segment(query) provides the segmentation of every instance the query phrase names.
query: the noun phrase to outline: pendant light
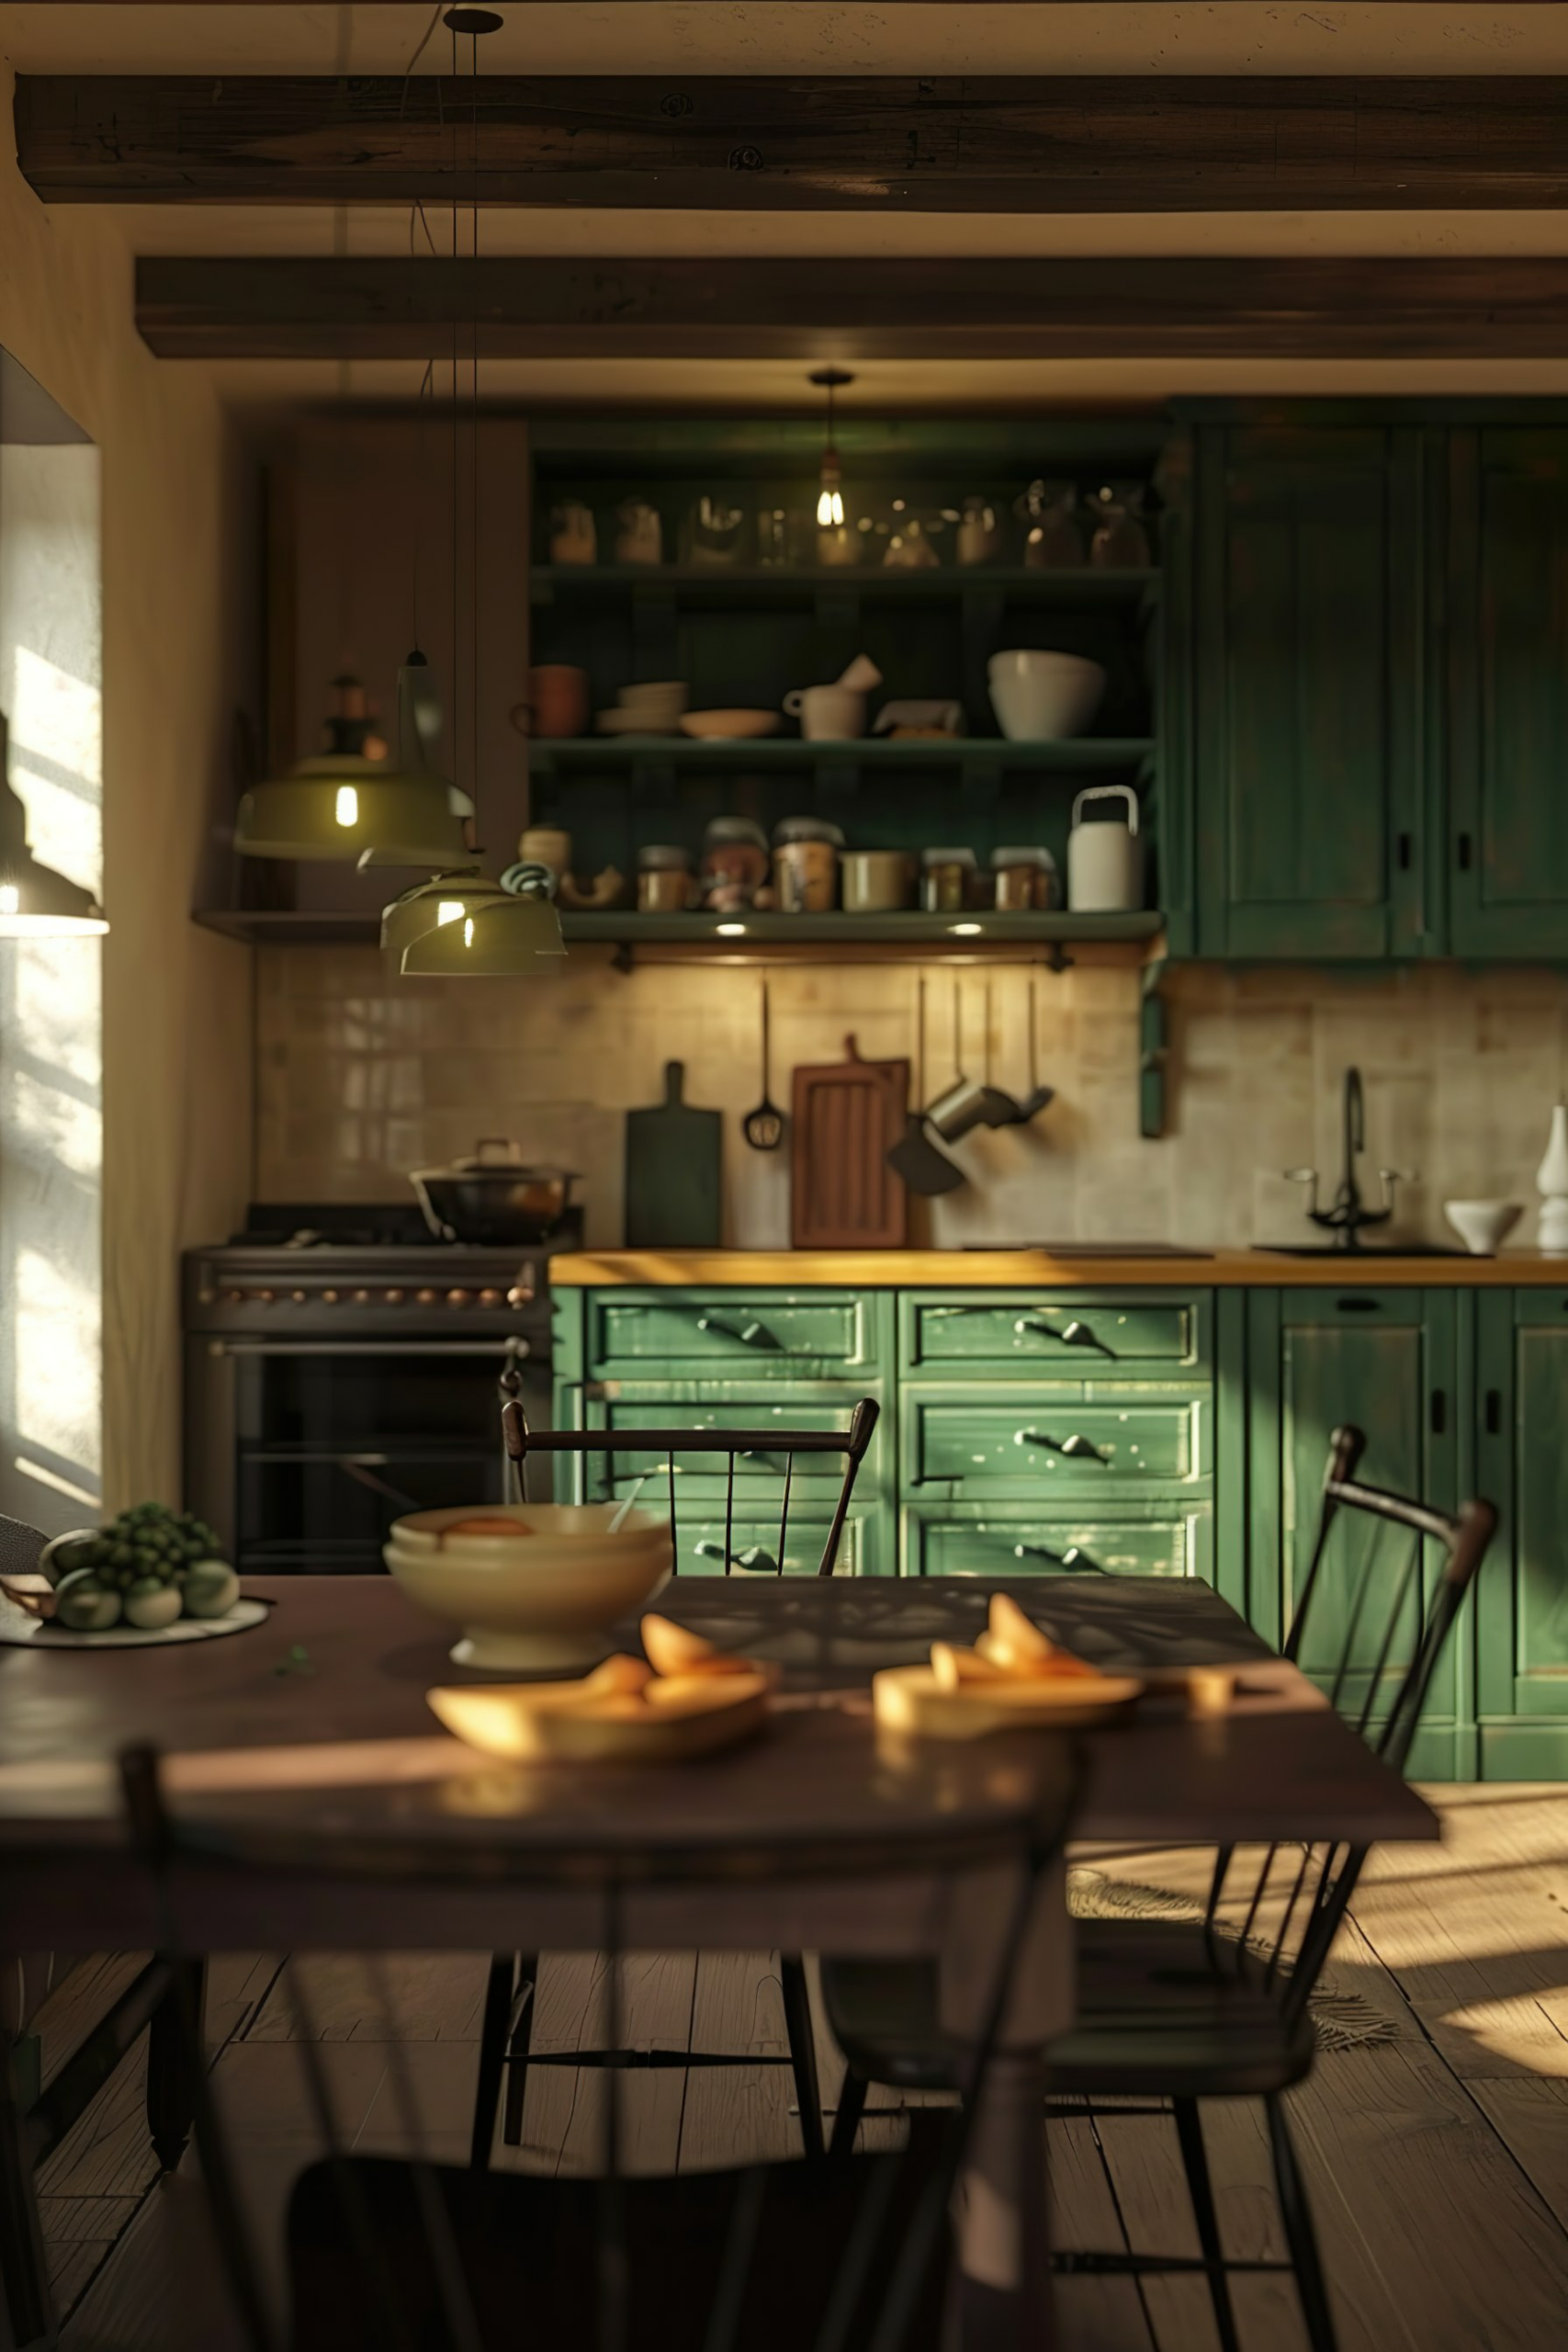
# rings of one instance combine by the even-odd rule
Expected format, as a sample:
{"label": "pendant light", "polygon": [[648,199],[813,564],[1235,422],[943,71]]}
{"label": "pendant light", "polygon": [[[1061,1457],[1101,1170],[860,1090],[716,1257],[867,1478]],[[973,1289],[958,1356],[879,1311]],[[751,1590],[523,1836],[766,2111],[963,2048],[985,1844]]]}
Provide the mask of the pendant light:
{"label": "pendant light", "polygon": [[[401,895],[383,911],[382,944],[402,974],[414,977],[537,978],[558,973],[566,955],[558,916],[550,899],[555,881],[547,867],[516,865],[496,882],[476,866],[444,862],[447,868]],[[479,755],[479,322],[475,315],[470,350],[471,482],[470,740],[476,773]],[[479,248],[478,130],[478,39],[498,28],[503,20],[491,9],[453,6],[443,20],[453,36],[454,67],[457,35],[469,36],[474,98],[471,247],[476,261]],[[453,354],[454,535],[457,529],[456,472],[457,373],[456,345]],[[457,563],[453,563],[454,645],[457,640]],[[454,206],[452,252],[457,258],[457,212]]]}
{"label": "pendant light", "polygon": [[334,680],[325,751],[298,763],[288,775],[261,783],[243,797],[236,819],[235,847],[243,854],[299,860],[416,866],[457,865],[472,854],[463,819],[472,813],[472,802],[429,764],[434,705],[423,654],[415,650],[400,669],[398,684],[399,756],[396,763],[369,756],[366,747],[371,730],[362,685],[347,673]]}
{"label": "pendant light", "polygon": [[841,488],[842,469],[833,437],[834,393],[854,380],[852,373],[830,368],[813,372],[808,379],[815,387],[827,390],[826,435],[821,460],[816,517],[818,528],[841,528],[846,518]]}
{"label": "pendant light", "polygon": [[84,937],[105,934],[109,926],[91,891],[37,861],[26,842],[27,819],[24,805],[8,779],[8,726],[5,713],[0,711],[0,938]]}

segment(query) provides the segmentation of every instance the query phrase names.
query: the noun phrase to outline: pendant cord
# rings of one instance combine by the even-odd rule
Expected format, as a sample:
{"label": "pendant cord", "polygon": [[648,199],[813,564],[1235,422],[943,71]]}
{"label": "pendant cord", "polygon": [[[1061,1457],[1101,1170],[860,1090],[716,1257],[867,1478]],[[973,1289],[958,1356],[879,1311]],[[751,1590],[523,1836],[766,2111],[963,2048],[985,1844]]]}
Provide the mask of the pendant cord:
{"label": "pendant cord", "polygon": [[472,159],[471,180],[471,255],[475,290],[471,334],[470,372],[471,394],[470,441],[470,726],[473,763],[472,791],[476,841],[479,831],[479,330],[477,269],[479,243],[479,144],[478,34],[470,35],[471,123]]}

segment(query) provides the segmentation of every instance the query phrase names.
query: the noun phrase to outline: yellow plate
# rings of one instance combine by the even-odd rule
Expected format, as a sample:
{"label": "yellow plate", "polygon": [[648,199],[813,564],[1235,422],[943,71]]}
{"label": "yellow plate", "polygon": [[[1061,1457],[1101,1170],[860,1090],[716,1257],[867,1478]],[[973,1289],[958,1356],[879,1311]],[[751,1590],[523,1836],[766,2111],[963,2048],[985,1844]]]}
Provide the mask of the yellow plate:
{"label": "yellow plate", "polygon": [[964,1739],[1022,1728],[1077,1728],[1105,1723],[1132,1709],[1144,1691],[1139,1678],[1103,1676],[1089,1683],[1080,1678],[1025,1678],[963,1683],[957,1690],[943,1688],[929,1665],[886,1668],[873,1676],[874,1710],[877,1723],[887,1729],[935,1738]]}
{"label": "yellow plate", "polygon": [[517,1761],[671,1761],[716,1751],[759,1728],[768,1714],[768,1687],[763,1677],[734,1674],[688,1682],[666,1702],[650,1702],[635,1693],[616,1694],[574,1683],[438,1687],[427,1691],[427,1702],[443,1724],[463,1741],[489,1754]]}

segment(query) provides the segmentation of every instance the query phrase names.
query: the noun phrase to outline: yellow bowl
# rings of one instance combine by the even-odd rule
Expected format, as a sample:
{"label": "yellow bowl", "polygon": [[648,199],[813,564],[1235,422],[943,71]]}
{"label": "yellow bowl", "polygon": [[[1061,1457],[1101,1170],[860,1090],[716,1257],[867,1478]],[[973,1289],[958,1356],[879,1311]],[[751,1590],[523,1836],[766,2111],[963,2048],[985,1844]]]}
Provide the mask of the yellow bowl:
{"label": "yellow bowl", "polygon": [[[614,1534],[609,1529],[621,1506],[603,1503],[580,1505],[473,1506],[417,1513],[393,1522],[383,1555],[388,1567],[416,1608],[463,1631],[450,1656],[459,1665],[504,1669],[557,1670],[592,1664],[606,1653],[608,1630],[649,1603],[670,1578],[673,1559],[670,1521],[650,1511],[632,1510]],[[451,1524],[477,1516],[516,1519],[533,1531],[523,1538],[446,1535]]]}

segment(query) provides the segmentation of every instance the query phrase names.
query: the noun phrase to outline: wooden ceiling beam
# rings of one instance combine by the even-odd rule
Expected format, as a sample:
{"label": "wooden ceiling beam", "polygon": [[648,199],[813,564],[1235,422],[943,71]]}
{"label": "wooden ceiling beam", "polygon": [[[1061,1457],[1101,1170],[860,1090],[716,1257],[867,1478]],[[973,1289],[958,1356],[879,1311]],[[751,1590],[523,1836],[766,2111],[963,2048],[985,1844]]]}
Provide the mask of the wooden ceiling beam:
{"label": "wooden ceiling beam", "polygon": [[135,314],[144,340],[162,357],[441,359],[477,321],[480,354],[491,357],[778,358],[1328,356],[1480,357],[1568,356],[1568,258],[1213,258],[660,259],[607,262],[560,257],[462,260],[154,258],[137,263]]}
{"label": "wooden ceiling beam", "polygon": [[220,204],[467,203],[569,207],[1054,212],[1559,207],[1568,204],[1568,77],[174,77],[20,76],[15,86],[19,166],[45,200]]}

